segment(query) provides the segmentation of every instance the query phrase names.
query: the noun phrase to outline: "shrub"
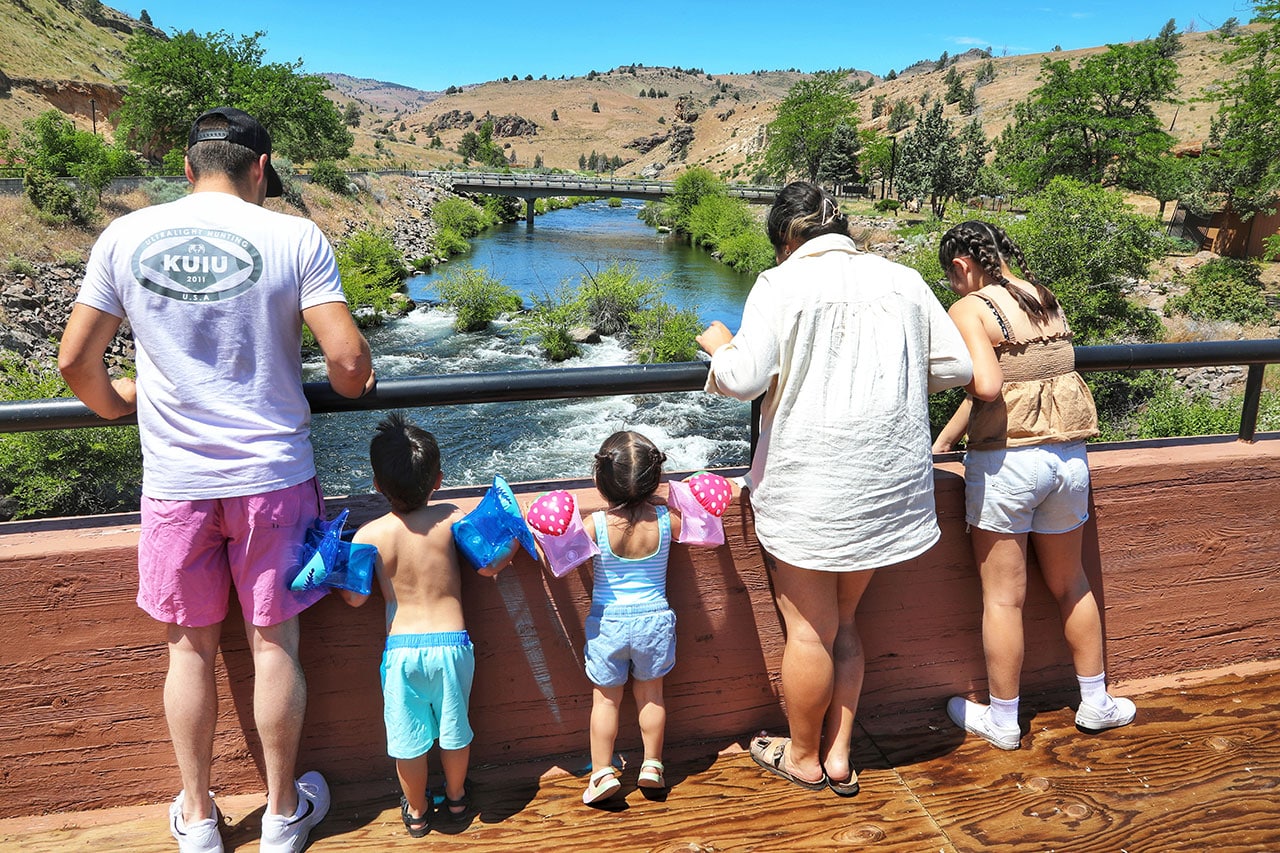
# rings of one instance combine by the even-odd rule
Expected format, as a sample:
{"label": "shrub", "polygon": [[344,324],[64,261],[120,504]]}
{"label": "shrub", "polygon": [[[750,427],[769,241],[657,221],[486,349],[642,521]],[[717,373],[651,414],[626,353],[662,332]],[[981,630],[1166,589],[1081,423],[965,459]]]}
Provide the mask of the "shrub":
{"label": "shrub", "polygon": [[310,174],[312,183],[325,188],[340,195],[350,195],[352,188],[345,172],[332,161],[328,160],[321,160],[314,165]]}
{"label": "shrub", "polygon": [[675,179],[670,197],[667,202],[673,225],[677,229],[689,234],[689,222],[693,208],[707,196],[726,195],[726,187],[723,181],[705,167],[692,167],[684,172]]}
{"label": "shrub", "polygon": [[394,295],[400,290],[405,272],[405,265],[401,255],[387,232],[369,229],[362,229],[351,234],[334,249],[347,301],[354,308],[371,308],[380,314],[391,307]]}
{"label": "shrub", "polygon": [[478,268],[463,266],[449,270],[434,283],[442,304],[456,313],[455,329],[460,332],[475,332],[485,328],[502,314],[519,311],[523,305],[521,297],[512,289]]}
{"label": "shrub", "polygon": [[33,276],[37,273],[34,266],[30,261],[11,253],[6,261],[5,266],[6,270],[12,274],[28,276]]}
{"label": "shrub", "polygon": [[[1239,431],[1243,397],[1238,394],[1219,404],[1203,394],[1190,397],[1180,388],[1169,383],[1154,394],[1147,404],[1135,413],[1128,425],[1127,434],[1139,439],[1205,435],[1235,434]],[[1264,392],[1259,403],[1258,431],[1268,431],[1280,428],[1280,393]]]}
{"label": "shrub", "polygon": [[1159,224],[1154,218],[1134,213],[1119,192],[1063,177],[1054,178],[1043,191],[1027,199],[1027,213],[1023,220],[1006,219],[1004,225],[1017,244],[1023,249],[1036,276],[1053,290],[1066,311],[1078,345],[1125,340],[1153,340],[1159,332],[1159,320],[1153,312],[1126,299],[1121,289],[1122,280],[1146,277],[1150,263],[1161,249]]}
{"label": "shrub", "polygon": [[471,248],[471,243],[455,229],[451,227],[440,227],[435,234],[435,244],[437,251],[448,257],[469,252]]}
{"label": "shrub", "polygon": [[520,317],[517,326],[524,341],[537,337],[544,356],[554,362],[560,362],[579,355],[582,348],[570,337],[572,329],[583,322],[581,302],[567,285],[562,285],[555,293],[533,298],[533,308]]}
{"label": "shrub", "polygon": [[95,206],[92,195],[85,193],[78,193],[62,180],[42,168],[28,167],[23,175],[23,188],[28,198],[36,208],[42,220],[50,224],[64,224],[69,222],[77,224],[87,224],[91,218]]}
{"label": "shrub", "polygon": [[717,248],[728,238],[735,234],[751,230],[757,225],[744,200],[724,195],[713,195],[702,197],[689,212],[685,229],[695,244],[710,248]]}
{"label": "shrub", "polygon": [[678,309],[667,303],[660,303],[639,313],[634,333],[632,347],[639,363],[676,363],[696,360],[698,351],[696,337],[702,330],[702,325],[695,311],[687,309]]}
{"label": "shrub", "polygon": [[876,201],[873,206],[873,209],[878,212],[885,213],[887,212],[896,215],[902,203],[897,199],[885,198]]}
{"label": "shrub", "polygon": [[144,182],[140,187],[152,205],[168,203],[186,196],[189,191],[189,185],[165,180],[157,177]]}
{"label": "shrub", "polygon": [[719,248],[723,262],[739,272],[750,275],[757,275],[761,272],[774,266],[776,262],[776,254],[766,235],[755,227],[732,235],[719,244]]}
{"label": "shrub", "polygon": [[1280,261],[1280,232],[1263,239],[1264,252],[1263,256],[1265,260],[1274,261]]}
{"label": "shrub", "polygon": [[466,200],[454,197],[439,200],[433,207],[431,214],[433,220],[440,229],[451,229],[463,238],[470,238],[482,232],[487,224],[481,210]]}
{"label": "shrub", "polygon": [[609,335],[626,334],[635,326],[639,313],[656,300],[660,289],[654,280],[640,278],[636,264],[621,265],[615,262],[603,271],[597,271],[594,275],[588,272],[584,275],[579,290],[579,297],[586,320],[598,332]]}
{"label": "shrub", "polygon": [[1197,267],[1189,276],[1189,288],[1186,294],[1168,299],[1167,311],[1205,320],[1221,320],[1239,323],[1266,322],[1273,318],[1273,313],[1265,299],[1260,278],[1261,270],[1257,262],[1245,259],[1215,258]]}
{"label": "shrub", "polygon": [[[8,496],[0,501],[0,519],[69,516],[137,510],[141,491],[141,455],[137,427],[130,426],[30,432],[0,435],[0,494]],[[15,353],[0,350],[0,401],[70,397],[70,392],[51,362],[31,365]]]}

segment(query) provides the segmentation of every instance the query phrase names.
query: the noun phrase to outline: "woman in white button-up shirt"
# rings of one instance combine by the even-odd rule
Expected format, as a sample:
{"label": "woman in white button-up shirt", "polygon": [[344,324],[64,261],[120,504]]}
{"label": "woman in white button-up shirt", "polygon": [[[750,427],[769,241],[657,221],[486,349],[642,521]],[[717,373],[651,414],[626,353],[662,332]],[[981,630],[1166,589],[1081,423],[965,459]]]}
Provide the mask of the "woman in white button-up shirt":
{"label": "woman in white button-up shirt", "polygon": [[763,767],[803,787],[853,795],[858,779],[849,759],[854,718],[863,682],[864,658],[854,614],[874,570],[919,556],[940,538],[934,507],[928,393],[970,382],[973,367],[961,335],[916,271],[857,250],[836,202],[815,185],[798,182],[783,188],[768,216],[767,228],[779,265],[761,274],[749,295],[737,334],[714,322],[697,340],[712,357],[707,390],[747,401],[764,394],[759,441],[747,479],[757,535],[770,560],[775,596],[787,630],[781,673],[791,738],[757,738],[750,751]]}

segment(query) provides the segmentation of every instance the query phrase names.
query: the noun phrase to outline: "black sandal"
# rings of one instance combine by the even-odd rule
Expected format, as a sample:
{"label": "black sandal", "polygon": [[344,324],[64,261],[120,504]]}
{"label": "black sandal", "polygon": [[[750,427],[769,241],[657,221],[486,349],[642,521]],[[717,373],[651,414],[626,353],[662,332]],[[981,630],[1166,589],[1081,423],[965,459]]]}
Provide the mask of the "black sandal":
{"label": "black sandal", "polygon": [[[449,799],[446,792],[443,803],[443,813],[450,821],[459,821],[465,819],[471,812],[471,807],[470,790],[464,787],[464,794],[457,800]],[[454,809],[461,809],[455,812]]]}
{"label": "black sandal", "polygon": [[402,820],[409,835],[415,838],[421,838],[428,834],[430,826],[430,813],[429,809],[420,817],[415,817],[410,814],[408,799],[402,795],[400,800]]}

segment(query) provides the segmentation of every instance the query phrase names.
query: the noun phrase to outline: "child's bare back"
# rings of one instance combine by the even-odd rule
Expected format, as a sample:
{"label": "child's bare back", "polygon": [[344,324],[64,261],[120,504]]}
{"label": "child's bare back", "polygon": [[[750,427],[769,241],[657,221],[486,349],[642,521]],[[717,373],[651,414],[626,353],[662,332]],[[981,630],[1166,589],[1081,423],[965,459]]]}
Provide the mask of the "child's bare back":
{"label": "child's bare back", "polygon": [[377,574],[380,587],[387,604],[388,634],[402,634],[461,631],[465,629],[461,600],[461,574],[450,526],[464,515],[456,505],[449,503],[423,505],[406,513],[390,512],[362,526],[353,541],[375,545],[378,549]]}

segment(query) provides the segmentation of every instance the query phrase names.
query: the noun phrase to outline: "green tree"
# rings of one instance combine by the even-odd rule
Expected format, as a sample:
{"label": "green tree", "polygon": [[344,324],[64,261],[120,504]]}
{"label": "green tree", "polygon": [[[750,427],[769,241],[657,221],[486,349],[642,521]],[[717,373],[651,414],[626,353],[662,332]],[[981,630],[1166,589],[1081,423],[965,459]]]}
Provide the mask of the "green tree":
{"label": "green tree", "polygon": [[794,174],[812,182],[817,181],[822,161],[837,127],[841,124],[857,125],[858,105],[844,74],[837,72],[818,72],[812,79],[802,80],[793,85],[777,108],[775,118],[768,126],[769,141],[764,154],[764,168],[781,181]]}
{"label": "green tree", "polygon": [[844,123],[838,125],[832,135],[828,148],[823,157],[819,174],[819,178],[834,185],[856,183],[860,177],[859,156],[861,144],[856,125]]}
{"label": "green tree", "polygon": [[1244,216],[1275,208],[1280,202],[1280,101],[1280,0],[1267,0],[1254,3],[1256,12],[1253,23],[1267,26],[1237,31],[1232,38],[1235,46],[1222,57],[1228,63],[1247,62],[1242,70],[1221,89],[1221,105],[1199,162],[1201,182],[1207,195],[1196,205],[1200,208],[1226,206]]}
{"label": "green tree", "polygon": [[861,159],[861,166],[864,177],[870,184],[881,183],[881,198],[884,194],[884,185],[891,172],[893,164],[893,138],[872,128],[859,130]]}
{"label": "green tree", "polygon": [[1134,166],[1132,183],[1137,190],[1156,199],[1160,205],[1158,217],[1162,222],[1168,202],[1178,200],[1192,190],[1192,174],[1194,167],[1190,160],[1166,153],[1157,157],[1145,159]]}
{"label": "green tree", "polygon": [[685,233],[690,233],[690,222],[693,209],[703,199],[714,196],[723,196],[727,194],[727,188],[723,181],[705,167],[692,167],[679,175],[674,182],[672,192],[667,203],[670,219],[674,228]]}
{"label": "green tree", "polygon": [[144,151],[161,155],[175,147],[185,147],[188,130],[198,114],[220,105],[234,105],[253,115],[270,131],[275,150],[297,162],[345,158],[354,142],[335,105],[322,94],[330,86],[322,76],[299,74],[303,62],[262,64],[265,49],[258,44],[265,32],[236,38],[223,31],[199,35],[191,31],[164,38],[140,29],[126,44],[126,93],[118,117],[129,138]]}
{"label": "green tree", "polygon": [[932,108],[902,140],[900,161],[896,172],[899,195],[928,199],[933,215],[941,220],[950,199],[967,197],[977,191],[989,146],[977,120],[970,123],[958,134],[954,132],[952,122],[944,118],[942,103],[936,103]]}
{"label": "green tree", "polygon": [[[110,147],[97,134],[77,129],[72,121],[58,110],[49,110],[24,122],[18,145],[18,154],[25,161],[30,179],[25,185],[28,196],[40,211],[56,221],[72,220],[82,222],[88,218],[105,189],[116,176],[140,174],[140,165],[136,157],[124,147],[122,139]],[[75,177],[80,185],[80,193],[76,194],[68,188],[57,186],[61,176]]]}
{"label": "green tree", "polygon": [[356,127],[360,126],[363,113],[355,101],[349,101],[344,109],[342,114],[343,122],[347,127]]}
{"label": "green tree", "polygon": [[1156,48],[1160,56],[1167,59],[1172,59],[1182,48],[1180,35],[1178,34],[1176,20],[1171,17],[1162,28],[1155,41]]}
{"label": "green tree", "polygon": [[1158,156],[1169,149],[1172,139],[1155,115],[1154,106],[1171,100],[1178,72],[1175,62],[1162,56],[1153,41],[1130,45],[1110,45],[1105,53],[1085,57],[1074,69],[1068,60],[1042,60],[1039,86],[1028,99],[1015,105],[1014,119],[997,141],[997,162],[1025,192],[1044,187],[1054,176],[1063,175],[1094,183],[1118,184],[1127,177],[1126,167],[1139,159]]}

